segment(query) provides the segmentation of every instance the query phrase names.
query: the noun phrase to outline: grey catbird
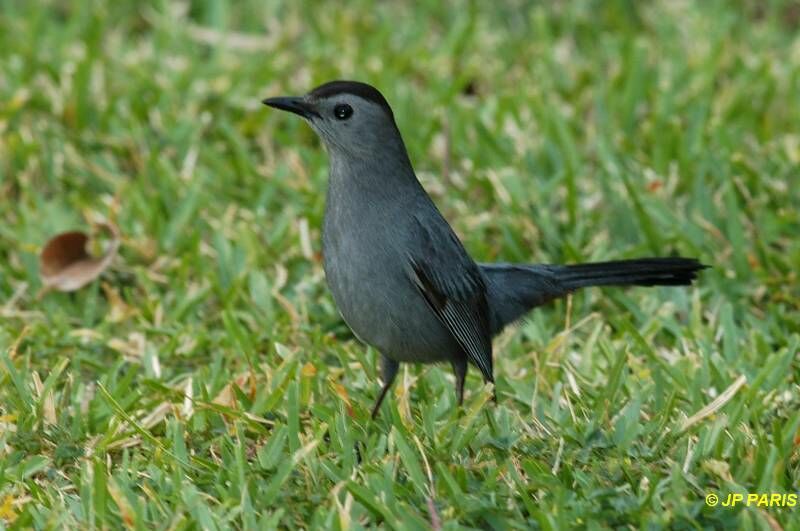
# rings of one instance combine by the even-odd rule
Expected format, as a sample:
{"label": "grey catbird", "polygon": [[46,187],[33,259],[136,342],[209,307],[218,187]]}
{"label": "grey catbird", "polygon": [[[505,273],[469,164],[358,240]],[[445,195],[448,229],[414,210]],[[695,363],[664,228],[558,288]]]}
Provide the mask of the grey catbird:
{"label": "grey catbird", "polygon": [[492,338],[533,308],[583,287],[611,285],[619,286],[690,285],[703,265],[695,259],[677,257],[647,258],[575,265],[481,264],[475,263],[416,177],[389,104],[377,89],[359,81],[334,81],[321,85],[302,97],[276,97],[263,100],[264,104],[302,116],[322,139],[330,157],[330,169],[323,232],[324,271],[334,299],[346,323],[359,339],[381,352],[383,385],[371,413],[374,418],[399,369],[399,362],[449,362],[455,372],[457,401],[461,405],[468,362],[478,367],[485,381],[493,382]]}

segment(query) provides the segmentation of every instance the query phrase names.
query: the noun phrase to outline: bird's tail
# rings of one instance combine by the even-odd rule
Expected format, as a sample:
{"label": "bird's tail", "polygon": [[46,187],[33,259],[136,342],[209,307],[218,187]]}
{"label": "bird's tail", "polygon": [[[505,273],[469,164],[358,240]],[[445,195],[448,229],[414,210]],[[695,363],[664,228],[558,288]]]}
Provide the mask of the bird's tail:
{"label": "bird's tail", "polygon": [[584,287],[595,286],[626,286],[630,285],[647,286],[655,286],[659,285],[670,286],[689,285],[696,279],[698,271],[706,267],[696,259],[676,257],[666,257],[664,258],[649,258],[560,266],[549,266],[560,284],[567,290],[572,290]]}
{"label": "bird's tail", "polygon": [[480,264],[487,282],[487,290],[492,316],[492,327],[494,334],[498,333],[508,324],[520,318],[531,309],[581,288],[595,286],[672,286],[689,285],[696,279],[698,272],[707,267],[694,258],[666,257],[662,258],[648,258],[570,265]]}

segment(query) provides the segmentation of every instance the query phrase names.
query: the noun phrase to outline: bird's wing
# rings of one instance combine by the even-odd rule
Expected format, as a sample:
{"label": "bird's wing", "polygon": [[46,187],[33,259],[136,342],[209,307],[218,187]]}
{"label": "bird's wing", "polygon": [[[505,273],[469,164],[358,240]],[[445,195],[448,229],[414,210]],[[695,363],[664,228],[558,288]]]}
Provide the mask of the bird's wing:
{"label": "bird's wing", "polygon": [[493,382],[492,352],[491,333],[485,281],[480,269],[469,256],[455,235],[437,211],[442,223],[425,223],[418,218],[414,232],[416,241],[408,255],[410,276],[432,310],[460,345],[467,357],[481,372],[485,380]]}

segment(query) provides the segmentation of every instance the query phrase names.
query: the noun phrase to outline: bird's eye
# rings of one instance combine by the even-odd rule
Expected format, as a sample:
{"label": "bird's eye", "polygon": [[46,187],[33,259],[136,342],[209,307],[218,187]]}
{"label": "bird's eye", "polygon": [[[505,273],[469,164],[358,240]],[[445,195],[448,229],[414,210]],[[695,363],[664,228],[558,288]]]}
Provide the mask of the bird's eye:
{"label": "bird's eye", "polygon": [[345,120],[351,117],[353,113],[353,110],[351,106],[347,104],[337,104],[334,109],[334,116],[339,120]]}

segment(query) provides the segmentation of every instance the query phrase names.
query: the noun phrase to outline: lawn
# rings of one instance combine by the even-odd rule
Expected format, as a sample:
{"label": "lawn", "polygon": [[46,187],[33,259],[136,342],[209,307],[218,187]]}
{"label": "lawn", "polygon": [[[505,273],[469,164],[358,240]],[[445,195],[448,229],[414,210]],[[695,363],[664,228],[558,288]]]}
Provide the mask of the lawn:
{"label": "lawn", "polygon": [[[800,503],[746,504],[747,496],[800,492],[800,8],[796,1],[367,2],[227,1],[1,1],[0,6],[0,528],[89,529],[360,529],[701,528],[798,529]],[[369,81],[390,100],[419,177],[476,260],[563,263],[674,254],[697,257],[711,266],[693,288],[590,289],[536,311],[494,342],[498,403],[472,369],[464,408],[457,408],[449,366],[404,366],[377,420],[368,417],[379,388],[376,352],[361,345],[341,320],[325,284],[320,239],[327,173],[327,155],[307,124],[259,104],[267,96],[298,94],[337,77]],[[100,279],[73,293],[42,292],[37,255],[49,238],[64,230],[90,230],[99,222],[113,222],[122,233],[119,254]],[[725,508],[728,494],[746,500]]]}

